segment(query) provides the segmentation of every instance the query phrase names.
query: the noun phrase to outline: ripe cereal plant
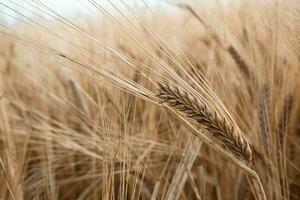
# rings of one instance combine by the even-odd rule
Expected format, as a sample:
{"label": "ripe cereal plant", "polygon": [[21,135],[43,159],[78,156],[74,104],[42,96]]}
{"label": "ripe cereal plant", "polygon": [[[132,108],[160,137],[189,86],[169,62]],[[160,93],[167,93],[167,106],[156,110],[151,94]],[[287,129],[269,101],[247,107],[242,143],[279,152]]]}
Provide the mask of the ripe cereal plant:
{"label": "ripe cereal plant", "polygon": [[300,199],[300,100],[299,17],[300,3],[296,1],[272,0],[214,2],[202,1],[143,1],[75,0],[70,6],[82,5],[91,15],[71,19],[51,5],[50,1],[33,0],[27,1],[4,0],[0,2],[0,18],[5,17],[14,20],[13,24],[0,20],[0,199],[26,200],[31,199],[76,199],[80,200],[113,199],[168,199],[265,200]]}

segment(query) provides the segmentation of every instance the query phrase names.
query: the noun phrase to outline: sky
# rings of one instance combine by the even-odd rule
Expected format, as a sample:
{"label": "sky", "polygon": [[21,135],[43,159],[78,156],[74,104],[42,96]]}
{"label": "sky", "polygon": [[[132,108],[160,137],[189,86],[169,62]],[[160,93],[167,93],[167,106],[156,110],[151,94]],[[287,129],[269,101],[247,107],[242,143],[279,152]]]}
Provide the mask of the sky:
{"label": "sky", "polygon": [[[98,13],[96,8],[87,0],[0,0],[0,23],[10,24],[14,24],[19,21],[15,18],[26,20],[34,18],[34,16],[39,17],[43,17],[49,20],[49,14],[45,14],[47,13],[39,7],[37,7],[38,3],[40,2],[45,5],[46,5],[64,17],[73,19],[78,17],[92,15]],[[145,6],[144,2],[151,6],[168,7],[165,1],[175,2],[174,0],[89,0],[91,1],[95,1],[105,9],[110,11],[114,10],[109,1],[113,3],[116,7],[121,8],[125,5],[121,3],[124,2],[129,5],[141,7]],[[193,2],[201,3],[201,5],[207,5],[211,3],[216,1],[224,3],[228,2],[233,0],[177,0],[176,2]]]}
{"label": "sky", "polygon": [[[24,16],[30,17],[32,18],[37,12],[39,16],[50,17],[44,11],[37,7],[38,4],[35,2],[41,2],[65,17],[70,18],[74,18],[82,16],[91,15],[96,12],[96,8],[91,5],[87,0],[0,0],[0,20],[5,21],[8,23],[13,23],[19,21],[14,18],[24,19]],[[126,4],[138,6],[143,6],[143,0],[111,0],[118,8],[122,8],[122,1],[126,3]],[[108,0],[95,0],[98,4],[102,6],[106,9],[114,9],[111,5]],[[162,2],[158,0],[144,0],[148,3],[152,5],[158,5]]]}

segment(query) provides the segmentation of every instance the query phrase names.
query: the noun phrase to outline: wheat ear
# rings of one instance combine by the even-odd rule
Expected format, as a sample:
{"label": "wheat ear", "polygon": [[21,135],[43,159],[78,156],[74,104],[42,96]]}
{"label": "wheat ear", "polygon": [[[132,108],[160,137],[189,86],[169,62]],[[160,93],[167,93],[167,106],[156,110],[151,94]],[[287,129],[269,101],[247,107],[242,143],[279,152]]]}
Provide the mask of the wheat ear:
{"label": "wheat ear", "polygon": [[[258,176],[256,172],[252,170],[252,152],[251,148],[249,144],[243,136],[236,131],[233,126],[228,123],[226,119],[221,117],[215,112],[210,111],[207,106],[193,96],[177,87],[174,87],[168,84],[158,83],[159,89],[159,93],[157,96],[162,102],[166,104],[171,108],[177,110],[190,120],[193,121],[209,133],[216,139],[221,142],[227,151],[230,151],[235,157],[240,158],[248,163],[251,168],[249,168],[243,164],[239,163],[234,157],[229,156],[237,165],[245,170],[250,177],[249,181],[253,184],[254,188],[256,199],[262,200],[266,200],[265,193],[261,181]],[[205,141],[209,143],[206,137],[200,137],[205,139]],[[195,128],[188,127],[195,131]],[[199,137],[201,136],[195,134]],[[219,148],[215,148],[219,150]],[[226,152],[226,156],[228,156]]]}
{"label": "wheat ear", "polygon": [[[196,123],[200,127],[207,131],[209,133],[224,146],[227,151],[223,153],[240,167],[246,171],[250,179],[249,180],[254,187],[254,194],[256,197],[256,199],[262,200],[266,200],[266,196],[260,180],[256,172],[252,170],[253,167],[251,162],[252,160],[252,151],[250,145],[242,135],[235,131],[234,126],[229,124],[226,119],[221,117],[215,112],[210,111],[201,101],[197,99],[193,96],[177,87],[174,87],[168,84],[164,84],[158,83],[159,89],[159,93],[157,96],[160,100],[170,108],[178,111],[183,115],[178,117],[184,121],[187,121],[181,117],[183,116],[189,120]],[[216,149],[221,150],[208,142],[206,137],[195,134],[197,136],[203,139],[209,144]],[[241,159],[246,162],[248,166],[240,163]],[[187,127],[194,131],[196,130],[189,125]],[[228,155],[226,152],[231,152],[234,157]],[[251,169],[247,167],[251,165]]]}
{"label": "wheat ear", "polygon": [[235,62],[239,68],[248,79],[250,78],[250,74],[249,67],[246,63],[245,61],[238,52],[232,45],[230,45],[227,50],[230,55]]}
{"label": "wheat ear", "polygon": [[251,163],[252,159],[252,151],[249,145],[243,136],[235,131],[233,127],[227,122],[225,118],[220,118],[216,112],[211,112],[208,107],[186,92],[176,87],[173,87],[167,84],[159,84],[160,90],[158,96],[162,101],[170,106],[175,108],[181,112],[183,112],[185,115],[187,117],[194,121],[207,131],[215,138],[223,144],[225,148],[229,150],[235,155]]}

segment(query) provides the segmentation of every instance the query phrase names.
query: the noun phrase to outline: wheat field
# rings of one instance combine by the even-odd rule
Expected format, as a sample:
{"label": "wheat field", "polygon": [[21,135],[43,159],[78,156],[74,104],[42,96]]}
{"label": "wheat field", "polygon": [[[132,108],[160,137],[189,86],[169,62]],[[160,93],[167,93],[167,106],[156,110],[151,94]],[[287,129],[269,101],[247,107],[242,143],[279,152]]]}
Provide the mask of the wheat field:
{"label": "wheat field", "polygon": [[[7,200],[73,200],[124,199],[205,200],[300,200],[300,3],[296,0],[252,0],[230,1],[225,4],[218,1],[161,1],[164,6],[155,6],[148,0],[142,0],[132,4],[122,0],[79,0],[93,15],[69,19],[41,0],[24,0],[25,5],[13,0],[2,0],[0,6],[6,8],[0,15],[15,19],[15,24],[0,22],[0,199]],[[109,10],[104,4],[109,4]]]}

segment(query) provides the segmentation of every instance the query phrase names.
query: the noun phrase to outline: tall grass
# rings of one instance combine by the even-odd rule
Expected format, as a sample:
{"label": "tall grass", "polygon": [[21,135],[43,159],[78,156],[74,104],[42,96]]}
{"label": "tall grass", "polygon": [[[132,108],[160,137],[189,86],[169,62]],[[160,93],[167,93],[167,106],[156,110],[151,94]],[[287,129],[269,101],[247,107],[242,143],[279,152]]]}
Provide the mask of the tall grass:
{"label": "tall grass", "polygon": [[144,0],[144,8],[127,5],[125,1],[107,1],[112,7],[108,10],[99,2],[91,0],[82,3],[98,15],[85,19],[69,20],[43,2],[35,1],[25,1],[24,7],[13,0],[0,4],[15,13],[14,18],[19,22],[14,27],[1,23],[0,58],[0,199],[169,199],[300,199],[300,181],[299,137],[300,131],[300,98],[299,21],[299,3],[295,1],[244,1],[226,4],[215,3],[202,6],[199,2],[190,3],[164,2],[164,8],[154,7]]}

